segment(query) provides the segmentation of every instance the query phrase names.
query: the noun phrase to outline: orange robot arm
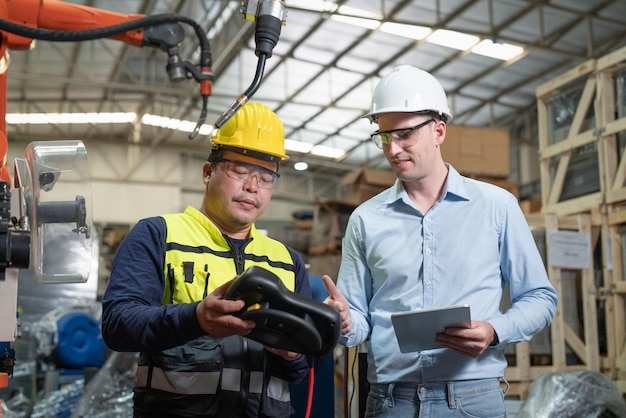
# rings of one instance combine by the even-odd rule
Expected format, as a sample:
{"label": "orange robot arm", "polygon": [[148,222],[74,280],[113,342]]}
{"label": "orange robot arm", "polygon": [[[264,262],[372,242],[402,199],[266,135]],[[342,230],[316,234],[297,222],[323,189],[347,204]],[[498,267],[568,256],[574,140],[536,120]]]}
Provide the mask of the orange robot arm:
{"label": "orange robot arm", "polygon": [[[74,4],[66,3],[56,0],[5,0],[6,15],[5,19],[28,27],[65,31],[75,31],[106,27],[138,19],[145,16],[138,14],[122,14]],[[143,31],[140,29],[119,35],[110,37],[136,46],[141,46],[143,38]],[[32,40],[12,34],[8,34],[7,49],[28,49]],[[24,39],[29,42],[25,45]]]}
{"label": "orange robot arm", "polygon": [[[56,30],[83,30],[110,26],[145,17],[138,14],[133,15],[116,13],[79,5],[66,3],[55,0],[0,0],[0,18],[28,27]],[[6,50],[25,50],[31,48],[33,39],[17,35],[0,30],[1,35],[0,46],[0,58],[3,62],[0,78],[0,180],[11,184],[11,178],[7,165],[8,142],[6,136],[6,68],[8,64],[6,56]],[[134,46],[141,46],[143,38],[143,29],[136,29],[110,38],[125,42]]]}
{"label": "orange robot arm", "polygon": [[[166,67],[170,80],[174,81],[193,77],[200,83],[203,106],[202,115],[206,114],[206,101],[211,92],[212,80],[211,57],[209,43],[204,30],[194,20],[181,16],[167,14],[148,17],[140,14],[122,14],[79,5],[66,3],[58,0],[0,0],[0,176],[0,180],[10,183],[10,176],[7,169],[6,108],[6,70],[8,66],[7,49],[30,49],[33,39],[66,42],[75,42],[105,38],[115,39],[137,47],[149,46],[159,48],[168,54],[168,63]],[[201,48],[200,63],[198,67],[180,59],[178,47],[185,34],[179,23],[192,24],[199,39]],[[201,116],[198,127],[203,123],[205,116]]]}

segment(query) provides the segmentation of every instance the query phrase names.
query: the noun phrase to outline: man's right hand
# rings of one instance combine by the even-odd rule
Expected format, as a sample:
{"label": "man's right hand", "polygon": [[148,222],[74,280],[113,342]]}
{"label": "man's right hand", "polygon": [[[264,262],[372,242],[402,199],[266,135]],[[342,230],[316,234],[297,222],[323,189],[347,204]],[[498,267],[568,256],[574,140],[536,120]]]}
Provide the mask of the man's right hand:
{"label": "man's right hand", "polygon": [[322,278],[324,286],[329,293],[329,296],[324,301],[324,303],[333,307],[340,313],[342,324],[341,334],[343,335],[349,332],[351,327],[351,320],[349,304],[346,298],[340,293],[331,277],[324,274]]}
{"label": "man's right hand", "polygon": [[239,311],[245,306],[245,302],[241,300],[228,300],[223,298],[226,291],[232,283],[234,279],[217,288],[197,305],[196,313],[200,326],[205,332],[213,337],[221,338],[233,335],[238,335],[243,336],[248,335],[255,326],[254,321],[243,320],[231,314]]}

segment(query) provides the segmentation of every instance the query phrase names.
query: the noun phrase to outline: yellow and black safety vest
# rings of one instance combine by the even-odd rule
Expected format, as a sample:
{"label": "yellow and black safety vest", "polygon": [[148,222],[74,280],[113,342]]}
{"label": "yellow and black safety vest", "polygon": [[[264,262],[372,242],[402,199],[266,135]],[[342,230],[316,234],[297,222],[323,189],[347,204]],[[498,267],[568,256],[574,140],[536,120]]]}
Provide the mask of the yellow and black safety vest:
{"label": "yellow and black safety vest", "polygon": [[[184,345],[155,353],[141,353],[135,383],[135,407],[141,415],[160,414],[164,409],[174,411],[181,416],[238,416],[236,405],[250,411],[249,416],[256,416],[255,411],[263,411],[263,415],[289,417],[290,411],[289,382],[272,375],[266,352],[261,344],[243,337],[214,338],[207,335],[191,341]],[[238,251],[210,220],[197,209],[189,207],[181,214],[163,215],[166,225],[165,286],[162,305],[197,302],[201,300],[215,289],[252,265],[262,267],[276,274],[291,292],[295,287],[295,268],[293,259],[285,245],[262,234],[253,226],[248,240]]]}

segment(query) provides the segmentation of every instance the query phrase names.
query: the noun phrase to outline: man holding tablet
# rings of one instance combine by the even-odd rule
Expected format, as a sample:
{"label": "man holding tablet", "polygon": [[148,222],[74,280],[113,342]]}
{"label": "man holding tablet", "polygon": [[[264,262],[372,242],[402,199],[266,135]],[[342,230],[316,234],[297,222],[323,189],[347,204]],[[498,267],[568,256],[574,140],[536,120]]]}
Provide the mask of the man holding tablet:
{"label": "man holding tablet", "polygon": [[[525,218],[514,195],[499,187],[462,176],[443,160],[440,146],[445,140],[446,128],[452,117],[443,88],[431,74],[404,64],[384,76],[375,89],[370,110],[366,117],[379,128],[371,138],[383,152],[397,178],[395,185],[362,204],[353,212],[348,223],[342,248],[342,259],[336,287],[328,276],[324,279],[330,295],[326,302],[339,310],[342,316],[342,332],[346,346],[356,346],[368,340],[368,380],[370,384],[365,416],[390,417],[459,417],[463,416],[502,417],[506,415],[504,370],[507,364],[504,354],[505,345],[529,340],[552,322],[557,303],[557,294],[548,279],[544,265]],[[447,327],[436,336],[437,348],[414,351],[401,350],[391,318],[405,312],[454,306],[468,305],[471,311],[470,327]],[[501,313],[500,304],[505,284],[510,289],[511,308]]]}

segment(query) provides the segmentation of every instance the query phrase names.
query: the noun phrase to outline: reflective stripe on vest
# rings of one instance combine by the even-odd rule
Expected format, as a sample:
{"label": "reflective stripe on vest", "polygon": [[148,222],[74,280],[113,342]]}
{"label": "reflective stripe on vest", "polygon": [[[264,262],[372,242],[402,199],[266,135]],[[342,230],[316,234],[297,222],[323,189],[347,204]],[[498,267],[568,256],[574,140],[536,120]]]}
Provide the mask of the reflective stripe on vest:
{"label": "reflective stripe on vest", "polygon": [[[150,388],[183,395],[215,395],[220,381],[220,372],[186,372],[166,371],[157,367],[153,367]],[[267,386],[267,397],[283,402],[290,402],[290,397],[287,381],[272,376]],[[240,382],[241,371],[237,369],[223,369],[222,374],[221,390],[237,392],[241,391]],[[250,372],[249,393],[262,394],[263,372]],[[138,366],[135,381],[135,387],[148,387],[147,383],[149,371],[149,366]]]}

